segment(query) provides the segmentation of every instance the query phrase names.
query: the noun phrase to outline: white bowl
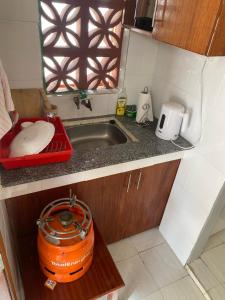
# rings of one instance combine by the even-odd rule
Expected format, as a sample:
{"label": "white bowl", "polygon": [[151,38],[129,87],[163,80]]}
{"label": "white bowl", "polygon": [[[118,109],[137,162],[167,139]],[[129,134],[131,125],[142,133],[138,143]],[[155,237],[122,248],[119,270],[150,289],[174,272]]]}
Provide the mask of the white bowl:
{"label": "white bowl", "polygon": [[45,121],[38,121],[23,129],[13,140],[10,146],[10,157],[16,157],[28,155],[37,154],[41,152],[51,141],[53,137],[55,132],[55,128],[53,124]]}

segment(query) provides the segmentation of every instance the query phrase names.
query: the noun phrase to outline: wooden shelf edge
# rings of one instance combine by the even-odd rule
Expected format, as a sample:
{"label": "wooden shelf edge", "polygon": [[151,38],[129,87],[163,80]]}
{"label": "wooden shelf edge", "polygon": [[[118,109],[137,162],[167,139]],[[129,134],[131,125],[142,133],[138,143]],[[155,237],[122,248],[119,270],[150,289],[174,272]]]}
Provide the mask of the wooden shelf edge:
{"label": "wooden shelf edge", "polygon": [[69,283],[62,283],[57,285],[53,292],[51,291],[44,286],[46,278],[40,270],[37,249],[37,244],[36,239],[37,233],[27,236],[19,238],[19,253],[21,265],[21,271],[25,295],[25,300],[70,300],[74,299],[79,300],[86,300],[96,299],[109,294],[125,286],[124,282],[111,256],[111,255],[96,226],[95,227],[95,237],[94,256],[92,264],[90,268],[84,276],[77,280]]}
{"label": "wooden shelf edge", "polygon": [[128,29],[133,32],[135,32],[142,35],[150,37],[152,37],[152,32],[137,28],[133,26],[125,25],[124,24],[124,28]]}

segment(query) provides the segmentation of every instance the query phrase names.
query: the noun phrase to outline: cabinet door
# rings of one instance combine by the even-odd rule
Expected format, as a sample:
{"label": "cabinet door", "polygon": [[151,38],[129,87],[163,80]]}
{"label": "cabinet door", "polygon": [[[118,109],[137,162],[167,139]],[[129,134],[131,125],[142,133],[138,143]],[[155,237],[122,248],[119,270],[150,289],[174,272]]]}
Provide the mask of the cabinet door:
{"label": "cabinet door", "polygon": [[129,236],[157,226],[160,224],[170,193],[177,171],[179,166],[180,160],[178,160],[155,165],[138,170],[132,172],[133,179],[133,183],[129,193],[126,198],[127,214],[128,216],[126,221],[124,230],[126,236]]}
{"label": "cabinet door", "polygon": [[210,47],[208,51],[208,56],[224,56],[225,54],[225,29],[224,31],[225,25],[225,2],[223,1],[221,5],[221,8],[219,16],[218,15],[218,20],[216,24],[216,28],[214,33],[212,39]]}
{"label": "cabinet door", "polygon": [[130,177],[129,173],[123,173],[114,175],[76,184],[74,191],[78,198],[86,202],[89,206],[91,210],[96,223],[102,236],[106,242],[106,243],[110,243],[119,240],[123,238],[123,234],[122,227],[124,222],[123,217],[125,208],[124,206],[125,202],[124,200],[126,196]]}
{"label": "cabinet door", "polygon": [[158,0],[157,3],[155,20],[153,32],[153,37],[158,40],[168,43],[187,50],[202,54],[207,54],[210,44],[220,9],[221,0],[169,0]]}
{"label": "cabinet door", "polygon": [[[39,217],[41,210],[50,202],[56,199],[67,197],[69,196],[69,189],[72,189],[75,195],[81,200],[88,204],[92,212],[95,221],[102,236],[107,243],[111,243],[153,227],[158,226],[161,220],[179,164],[179,160],[156,165],[142,169],[83,182],[27,195],[13,198],[7,200],[7,208],[12,227],[16,237],[22,237],[37,233],[36,221]],[[25,211],[29,213],[24,214]]]}

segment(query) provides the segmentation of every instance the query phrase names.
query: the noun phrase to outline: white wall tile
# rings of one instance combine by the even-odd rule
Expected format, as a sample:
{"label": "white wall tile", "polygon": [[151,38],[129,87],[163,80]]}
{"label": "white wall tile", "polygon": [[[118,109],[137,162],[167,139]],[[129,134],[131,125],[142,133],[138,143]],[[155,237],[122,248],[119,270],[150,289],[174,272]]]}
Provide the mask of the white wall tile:
{"label": "white wall tile", "polygon": [[200,75],[205,59],[202,55],[195,54],[166,44],[160,47],[159,47],[154,77],[162,79],[178,88],[190,93],[194,97],[199,96],[200,79]]}
{"label": "white wall tile", "polygon": [[152,82],[152,86],[153,104],[154,115],[158,118],[161,110],[162,104],[168,101],[176,101],[184,105],[190,112],[190,120],[189,125],[183,136],[193,143],[199,138],[201,126],[200,119],[200,97],[194,96],[189,93],[189,91],[186,91],[175,86],[169,82],[161,78],[154,78]]}
{"label": "white wall tile", "polygon": [[117,99],[117,94],[105,94],[103,95],[95,95],[91,96],[92,111],[89,110],[89,109],[82,105],[80,105],[80,109],[77,109],[77,108],[73,100],[73,95],[53,96],[49,96],[49,100],[54,104],[58,106],[58,113],[61,118],[65,120],[67,119],[82,118],[100,116],[104,115],[115,114],[116,105]]}
{"label": "white wall tile", "polygon": [[162,104],[168,101],[173,100],[177,101],[185,105],[185,107],[189,109],[190,113],[190,122],[188,128],[183,135],[186,138],[193,143],[197,140],[200,134],[200,121],[201,87],[201,75],[205,60],[206,57],[196,54],[168,45],[163,44],[161,43],[158,50],[155,72],[153,78],[152,84],[153,94],[153,104],[155,116],[158,117],[160,113]]}

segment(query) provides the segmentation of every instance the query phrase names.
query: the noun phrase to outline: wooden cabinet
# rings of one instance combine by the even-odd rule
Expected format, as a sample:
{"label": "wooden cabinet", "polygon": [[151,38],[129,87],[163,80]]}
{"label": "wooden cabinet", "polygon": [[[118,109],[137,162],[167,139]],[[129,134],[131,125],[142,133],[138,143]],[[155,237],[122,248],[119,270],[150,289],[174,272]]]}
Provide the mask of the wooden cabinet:
{"label": "wooden cabinet", "polygon": [[6,203],[10,221],[16,238],[21,238],[32,234],[36,234],[36,222],[42,209],[50,202],[59,198],[68,197],[71,188],[78,198],[84,201],[90,206],[93,216],[102,236],[107,243],[111,243],[159,225],[173,184],[180,161],[178,160],[155,165],[150,167],[110,176],[66,186],[8,199]]}
{"label": "wooden cabinet", "polygon": [[123,237],[127,237],[157,226],[160,224],[169,196],[177,171],[180,161],[173,161],[137,170],[131,172],[131,183],[129,192],[125,198],[124,207],[124,220]]}
{"label": "wooden cabinet", "polygon": [[89,206],[92,212],[93,216],[102,236],[107,243],[121,239],[123,236],[122,234],[123,220],[124,222],[123,215],[125,209],[124,205],[127,194],[127,188],[129,184],[129,173],[122,173],[117,175],[109,176],[89,181],[83,182],[77,184],[72,187],[74,192],[78,198],[86,202]]}
{"label": "wooden cabinet", "polygon": [[225,55],[225,2],[221,0],[163,0],[156,0],[156,11],[153,32],[153,37],[158,40],[190,51],[209,56],[220,56]]}

